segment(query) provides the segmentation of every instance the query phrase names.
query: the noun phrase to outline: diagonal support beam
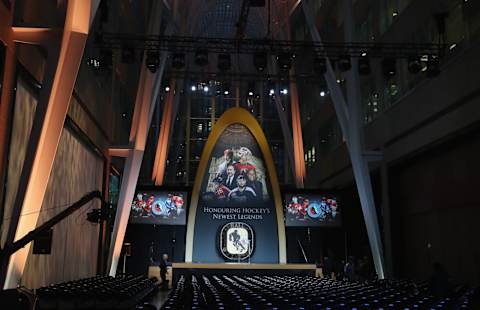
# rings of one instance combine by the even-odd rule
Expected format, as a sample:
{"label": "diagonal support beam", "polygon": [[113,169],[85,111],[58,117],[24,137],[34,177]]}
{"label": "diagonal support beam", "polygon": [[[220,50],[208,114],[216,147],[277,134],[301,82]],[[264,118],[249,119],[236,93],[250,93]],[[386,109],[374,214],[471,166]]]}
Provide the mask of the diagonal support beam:
{"label": "diagonal support beam", "polygon": [[[334,73],[329,59],[327,59],[327,71],[324,76],[328,86],[339,123],[346,140],[358,193],[360,198],[361,205],[375,267],[377,275],[380,279],[384,279],[384,266],[383,249],[374,200],[367,159],[363,155],[364,151],[363,130],[361,119],[361,112],[359,98],[358,62],[355,58],[352,62],[352,68],[348,74],[347,85],[347,92],[349,103],[348,107],[341,90],[336,81]],[[302,4],[304,15],[312,37],[312,41],[316,43],[321,43],[321,39],[309,6],[306,0],[302,0]],[[346,13],[345,22],[345,28],[346,40],[350,42],[353,38],[353,23],[352,0],[344,0]]]}
{"label": "diagonal support beam", "polygon": [[[56,53],[55,48],[50,50],[45,79],[44,87],[41,94],[30,136],[25,160],[13,208],[12,217],[7,234],[6,245],[8,246],[25,235],[36,227],[37,222],[60,138],[68,108],[72,92],[76,79],[89,29],[98,5],[98,0],[69,0],[66,17],[60,49]],[[2,259],[1,272],[3,288],[13,288],[19,285],[29,251],[30,245],[28,245],[11,256]]]}
{"label": "diagonal support beam", "polygon": [[[167,53],[163,52],[160,61],[161,66],[155,74],[151,73],[145,66],[145,56],[142,66],[137,91],[135,106],[130,135],[130,143],[133,147],[128,152],[122,178],[121,188],[117,205],[117,209],[110,247],[107,267],[111,276],[115,276],[121,252],[129,217],[131,205],[139,176],[149,129],[153,116],[158,97],[160,87],[166,62]],[[149,22],[149,34],[158,35],[160,31],[161,18],[162,10],[160,1],[156,1],[153,5]],[[167,28],[167,34],[171,32],[174,25],[171,22]]]}

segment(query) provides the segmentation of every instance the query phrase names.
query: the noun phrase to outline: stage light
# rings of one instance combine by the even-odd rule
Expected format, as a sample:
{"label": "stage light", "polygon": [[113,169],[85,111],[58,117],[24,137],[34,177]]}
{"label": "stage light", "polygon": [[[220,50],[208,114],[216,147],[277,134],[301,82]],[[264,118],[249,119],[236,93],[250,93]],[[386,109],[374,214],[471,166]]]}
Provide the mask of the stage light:
{"label": "stage light", "polygon": [[230,70],[231,66],[231,59],[229,54],[220,54],[218,55],[218,59],[217,68],[221,71],[226,71]]}
{"label": "stage light", "polygon": [[285,88],[280,91],[280,93],[284,94],[282,95],[287,95],[288,94],[288,90]]}
{"label": "stage light", "polygon": [[270,89],[269,91],[269,95],[272,96],[273,96],[275,92],[274,89]]}
{"label": "stage light", "polygon": [[227,83],[223,83],[222,88],[224,96],[225,95],[229,95],[230,91],[230,85]]}
{"label": "stage light", "polygon": [[197,89],[198,88],[194,85],[192,85],[191,88],[192,91],[196,91]]}
{"label": "stage light", "polygon": [[413,74],[419,73],[422,69],[422,64],[420,58],[417,56],[410,56],[408,59],[408,63],[407,68],[408,66],[408,71]]}
{"label": "stage light", "polygon": [[101,61],[98,59],[93,57],[88,59],[87,60],[87,65],[94,68],[95,69],[99,69],[101,66]]}
{"label": "stage light", "polygon": [[382,61],[382,68],[384,75],[388,78],[393,77],[396,73],[396,59],[392,58],[384,58]]}
{"label": "stage light", "polygon": [[361,57],[358,61],[358,71],[360,75],[367,75],[371,73],[370,61],[369,58],[365,56],[366,57]]}
{"label": "stage light", "polygon": [[324,57],[320,57],[316,56],[313,62],[313,68],[314,72],[318,75],[323,75],[326,73],[327,69],[327,59]]}
{"label": "stage light", "polygon": [[133,48],[129,46],[123,46],[121,52],[121,61],[124,63],[130,64],[134,62],[135,60],[135,52]]}
{"label": "stage light", "polygon": [[179,70],[185,67],[185,55],[186,54],[177,52],[172,55],[172,67],[178,70]]}
{"label": "stage light", "polygon": [[438,58],[431,55],[428,58],[426,69],[426,73],[427,77],[434,77],[438,75],[439,75],[440,71],[439,66],[439,60]]}
{"label": "stage light", "polygon": [[199,66],[206,66],[208,63],[208,51],[205,49],[198,49],[195,54],[195,64]]}
{"label": "stage light", "polygon": [[285,72],[290,70],[292,65],[292,55],[289,53],[283,52],[285,53],[281,53],[276,57],[277,61],[278,64],[281,70]]}
{"label": "stage light", "polygon": [[205,85],[203,88],[203,90],[204,92],[208,92],[209,91],[209,87]]}
{"label": "stage light", "polygon": [[170,87],[168,86],[165,87],[165,92],[169,92],[170,91]]}
{"label": "stage light", "polygon": [[255,83],[251,81],[249,83],[248,81],[247,91],[249,96],[253,96],[255,93]]}
{"label": "stage light", "polygon": [[349,55],[343,55],[339,57],[338,63],[338,67],[340,71],[344,72],[350,70],[352,66],[351,64],[351,60]]}
{"label": "stage light", "polygon": [[321,97],[325,97],[326,93],[325,91],[321,91],[320,94]]}
{"label": "stage light", "polygon": [[255,52],[253,56],[253,63],[255,67],[258,71],[263,71],[266,69],[267,65],[267,54],[264,52]]}
{"label": "stage light", "polygon": [[147,51],[146,56],[145,64],[148,69],[153,73],[155,73],[157,70],[159,66],[160,61],[159,58],[159,53],[156,51]]}

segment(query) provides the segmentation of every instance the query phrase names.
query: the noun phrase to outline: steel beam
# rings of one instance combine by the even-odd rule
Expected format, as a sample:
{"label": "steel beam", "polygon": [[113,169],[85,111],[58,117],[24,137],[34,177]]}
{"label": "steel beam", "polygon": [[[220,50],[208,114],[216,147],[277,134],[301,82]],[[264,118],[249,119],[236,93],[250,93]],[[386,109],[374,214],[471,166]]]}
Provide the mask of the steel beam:
{"label": "steel beam", "polygon": [[[6,246],[10,245],[15,241],[20,239],[36,227],[37,222],[63,127],[73,89],[76,79],[89,29],[98,5],[98,0],[70,0],[68,4],[66,18],[60,47],[57,52],[55,48],[49,50],[45,79],[29,139],[29,143],[13,208],[12,217],[6,239]],[[30,248],[29,244],[8,258],[2,260],[2,282],[4,289],[16,287],[20,282]],[[39,34],[38,43],[43,42],[43,35]]]}
{"label": "steel beam", "polygon": [[[352,68],[347,74],[347,95],[349,102],[348,107],[341,90],[338,85],[329,59],[327,57],[327,71],[324,76],[328,86],[339,123],[346,140],[358,193],[359,195],[373,259],[377,275],[380,279],[384,279],[384,268],[383,249],[374,200],[367,159],[363,155],[364,151],[363,132],[359,91],[358,63],[357,59],[352,59]],[[346,41],[351,41],[353,38],[353,24],[352,0],[344,0],[345,18],[345,29]],[[321,39],[317,28],[307,2],[304,0],[302,3],[304,13],[313,41],[318,44],[321,44]],[[321,53],[323,51],[319,50],[317,52]]]}

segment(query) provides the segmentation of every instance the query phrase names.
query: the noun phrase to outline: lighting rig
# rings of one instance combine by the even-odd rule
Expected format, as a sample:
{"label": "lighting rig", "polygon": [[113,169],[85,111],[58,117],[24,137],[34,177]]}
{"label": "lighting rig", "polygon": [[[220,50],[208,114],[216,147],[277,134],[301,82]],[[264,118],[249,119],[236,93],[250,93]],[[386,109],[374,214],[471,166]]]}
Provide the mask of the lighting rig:
{"label": "lighting rig", "polygon": [[[380,59],[383,73],[388,78],[396,75],[397,60],[405,60],[409,71],[413,74],[425,71],[427,76],[432,77],[439,73],[439,62],[447,47],[443,44],[390,43],[368,42],[364,43],[358,42],[329,42],[317,43],[309,41],[293,41],[262,39],[235,39],[179,36],[157,36],[103,33],[100,40],[95,40],[95,47],[101,50],[101,55],[108,55],[103,51],[120,50],[121,58],[124,63],[132,63],[136,58],[136,54],[146,52],[146,65],[152,72],[156,71],[159,65],[159,56],[162,51],[170,51],[171,68],[166,75],[172,77],[181,78],[187,76],[201,76],[206,79],[255,80],[266,80],[270,79],[285,80],[317,80],[322,78],[327,69],[327,58],[342,72],[350,71],[352,67],[351,58],[357,58],[359,74],[366,75],[371,73],[370,61],[375,58]],[[258,71],[254,74],[243,72],[231,72],[232,66],[231,55],[251,54],[253,67]],[[313,53],[312,70],[308,72],[297,72],[292,75],[288,74],[293,65],[295,56],[306,52]],[[279,69],[276,75],[269,74],[267,69],[269,56],[274,56]],[[188,58],[192,59],[198,71],[185,70],[188,63]],[[216,61],[218,72],[208,72],[209,65],[212,61]],[[98,67],[99,63],[91,60],[92,66]]]}

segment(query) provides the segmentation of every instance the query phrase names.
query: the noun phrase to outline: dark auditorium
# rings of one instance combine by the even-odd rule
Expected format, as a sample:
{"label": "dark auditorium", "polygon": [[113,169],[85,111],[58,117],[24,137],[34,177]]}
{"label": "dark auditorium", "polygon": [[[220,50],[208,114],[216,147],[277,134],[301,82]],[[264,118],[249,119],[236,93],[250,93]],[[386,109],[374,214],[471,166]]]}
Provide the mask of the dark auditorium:
{"label": "dark auditorium", "polygon": [[480,0],[0,0],[0,309],[11,310],[480,310],[480,78]]}

